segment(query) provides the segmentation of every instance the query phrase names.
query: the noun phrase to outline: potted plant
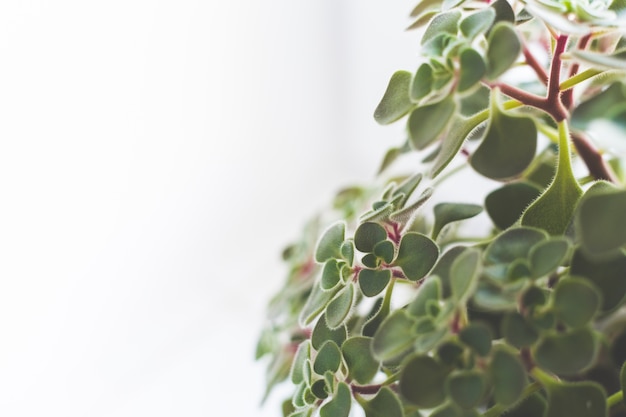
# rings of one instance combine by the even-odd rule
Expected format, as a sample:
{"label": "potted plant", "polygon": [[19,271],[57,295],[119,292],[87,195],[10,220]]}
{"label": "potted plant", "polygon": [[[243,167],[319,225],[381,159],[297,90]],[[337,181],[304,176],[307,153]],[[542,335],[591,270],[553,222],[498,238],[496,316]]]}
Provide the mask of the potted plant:
{"label": "potted plant", "polygon": [[[269,318],[258,344],[257,357],[268,356],[268,392],[281,381],[293,385],[293,395],[283,403],[283,416],[345,417],[360,407],[367,417],[466,416],[585,417],[626,416],[623,398],[626,385],[626,191],[622,169],[626,146],[626,3],[622,0],[529,0],[515,1],[423,0],[413,9],[411,29],[418,29],[420,47],[416,70],[394,73],[373,116],[382,125],[406,119],[407,140],[386,153],[375,182],[340,189],[329,211],[321,213],[306,226],[301,238],[282,253],[290,271],[284,286],[269,304]],[[478,204],[436,197],[439,187],[472,187],[471,175],[487,178],[489,186]],[[465,226],[473,217],[487,219],[469,235]],[[395,166],[412,158],[411,171],[399,173]]]}

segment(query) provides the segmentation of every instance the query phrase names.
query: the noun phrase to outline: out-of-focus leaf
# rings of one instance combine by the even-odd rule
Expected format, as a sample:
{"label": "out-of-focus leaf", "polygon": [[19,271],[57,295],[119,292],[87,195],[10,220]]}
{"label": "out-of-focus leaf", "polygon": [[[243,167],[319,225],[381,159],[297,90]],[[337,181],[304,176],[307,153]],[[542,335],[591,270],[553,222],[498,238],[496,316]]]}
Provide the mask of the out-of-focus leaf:
{"label": "out-of-focus leaf", "polygon": [[427,313],[427,306],[430,301],[439,301],[441,294],[441,282],[438,276],[431,276],[425,280],[420,287],[414,300],[407,306],[407,312],[411,315],[417,318],[425,316]]}
{"label": "out-of-focus leaf", "polygon": [[445,34],[456,35],[458,28],[458,22],[461,16],[461,12],[458,10],[453,10],[436,15],[431,21],[422,36],[421,45],[424,45],[438,35]]}
{"label": "out-of-focus leaf", "polygon": [[341,348],[345,362],[348,368],[349,376],[362,385],[371,381],[378,372],[380,363],[373,355],[371,350],[372,338],[360,336],[356,336],[348,339],[344,342]]}
{"label": "out-of-focus leaf", "polygon": [[328,325],[327,326],[325,315],[322,315],[314,327],[311,338],[311,343],[314,349],[319,350],[326,341],[331,340],[335,342],[339,346],[347,339],[347,330],[345,325],[332,330]]}
{"label": "out-of-focus leaf", "polygon": [[479,126],[485,119],[477,115],[468,118],[462,117],[457,115],[451,122],[450,127],[444,137],[441,148],[431,168],[430,176],[434,178],[441,173],[446,166],[450,163],[457,154],[465,141]]}
{"label": "out-of-focus leaf", "polygon": [[[481,55],[475,50],[471,48],[467,48],[462,50],[459,57],[460,67],[459,81],[457,88],[459,92],[464,92],[477,84],[486,73],[487,69],[486,65]],[[483,11],[489,10],[488,8]]]}
{"label": "out-of-focus leaf", "polygon": [[591,330],[587,328],[581,328],[564,333],[557,333],[545,334],[533,348],[533,356],[537,364],[543,368],[559,375],[573,375],[582,371],[592,365],[597,352],[598,344]]}
{"label": "out-of-focus leaf", "polygon": [[573,277],[568,277],[560,280],[554,290],[553,298],[554,310],[558,317],[567,325],[574,328],[582,327],[588,324],[593,318],[599,310],[601,306],[601,294],[589,280]]}
{"label": "out-of-focus leaf", "polygon": [[304,381],[304,376],[303,369],[305,361],[310,358],[310,350],[311,345],[309,340],[305,340],[299,345],[291,367],[290,374],[291,380],[293,384],[297,385]]}
{"label": "out-of-focus leaf", "polygon": [[452,96],[441,101],[430,105],[415,108],[409,116],[407,125],[412,146],[418,150],[422,150],[432,143],[441,133],[445,129],[456,109],[456,105]]}
{"label": "out-of-focus leaf", "polygon": [[506,71],[514,64],[522,50],[521,42],[515,28],[509,22],[497,22],[491,30],[488,39],[488,45],[486,57],[487,63],[487,77],[492,80],[503,74]]}
{"label": "out-of-focus leaf", "polygon": [[505,405],[511,405],[518,401],[526,385],[527,381],[526,371],[522,363],[515,353],[509,348],[503,345],[499,345],[494,350],[489,367],[489,373],[493,385],[494,393],[494,398],[497,403]]}
{"label": "out-of-focus leaf", "polygon": [[482,207],[474,204],[454,203],[440,203],[434,206],[435,223],[434,223],[432,235],[433,239],[437,239],[438,235],[445,226],[450,223],[474,217],[482,212]]}
{"label": "out-of-focus leaf", "polygon": [[551,238],[545,241],[540,242],[531,249],[529,256],[531,270],[534,278],[538,278],[549,274],[557,270],[557,269],[564,261],[569,252],[569,242],[564,238],[558,237],[560,238]]}
{"label": "out-of-focus leaf", "polygon": [[626,212],[626,190],[596,193],[582,199],[576,217],[576,230],[581,242],[581,246],[587,255],[593,258],[608,258],[616,255],[620,249],[626,245],[626,221],[624,221]]}
{"label": "out-of-focus leaf", "polygon": [[346,224],[341,221],[332,225],[324,232],[317,245],[315,256],[316,261],[320,263],[326,262],[328,260],[334,258],[338,259],[341,258],[341,246],[344,241]]}
{"label": "out-of-focus leaf", "polygon": [[545,417],[607,417],[608,413],[606,395],[603,389],[599,384],[589,381],[581,382],[556,382],[546,386],[548,402]]}
{"label": "out-of-focus leaf", "polygon": [[412,346],[415,336],[409,330],[415,324],[415,320],[408,315],[405,310],[396,310],[382,322],[374,336],[372,344],[372,351],[375,358],[381,361],[391,360],[402,353]]}
{"label": "out-of-focus leaf", "polygon": [[432,408],[437,406],[443,402],[446,398],[445,383],[448,372],[446,368],[432,357],[423,355],[415,356],[408,360],[401,371],[399,385],[401,395],[409,402],[416,405],[421,408]]}
{"label": "out-of-focus leaf", "polygon": [[320,417],[349,417],[352,400],[351,392],[349,387],[345,382],[341,382],[337,385],[337,389],[330,401],[321,407],[320,412]]}
{"label": "out-of-focus leaf", "polygon": [[491,27],[495,20],[496,12],[492,6],[488,8],[482,9],[462,19],[459,26],[461,32],[467,39],[472,39],[480,34],[484,33]]}
{"label": "out-of-focus leaf", "polygon": [[407,113],[414,105],[411,100],[409,94],[409,88],[413,74],[407,71],[396,71],[392,76],[384,94],[374,113],[374,118],[379,124],[384,125],[389,124],[399,119]]}
{"label": "out-of-focus leaf", "polygon": [[467,301],[473,293],[480,273],[480,267],[481,253],[478,249],[470,248],[457,257],[451,266],[450,273],[450,280],[452,295],[456,302],[461,305]]}
{"label": "out-of-focus leaf", "polygon": [[371,400],[360,402],[366,417],[404,417],[401,402],[395,393],[389,387],[383,387]]}
{"label": "out-of-focus leaf", "polygon": [[536,186],[527,182],[512,182],[504,185],[488,194],[485,200],[485,204],[486,212],[497,227],[502,230],[506,229],[514,225],[531,202],[539,196],[542,191]]}
{"label": "out-of-focus leaf", "polygon": [[451,373],[448,377],[446,386],[449,397],[460,407],[464,409],[472,409],[479,405],[485,394],[487,383],[485,376],[482,372],[471,370],[463,370]]}
{"label": "out-of-focus leaf", "polygon": [[493,335],[489,327],[485,324],[481,322],[472,322],[459,332],[459,339],[473,350],[480,356],[484,357],[488,355],[491,349]]}
{"label": "out-of-focus leaf", "polygon": [[485,254],[485,258],[487,261],[495,264],[500,263],[510,263],[520,258],[527,258],[533,246],[538,243],[546,239],[547,235],[542,230],[526,227],[512,228],[500,234],[488,247]]}
{"label": "out-of-focus leaf", "polygon": [[410,87],[410,96],[412,100],[416,102],[425,97],[431,92],[434,79],[432,67],[427,63],[422,63],[418,68],[415,75],[412,79]]}

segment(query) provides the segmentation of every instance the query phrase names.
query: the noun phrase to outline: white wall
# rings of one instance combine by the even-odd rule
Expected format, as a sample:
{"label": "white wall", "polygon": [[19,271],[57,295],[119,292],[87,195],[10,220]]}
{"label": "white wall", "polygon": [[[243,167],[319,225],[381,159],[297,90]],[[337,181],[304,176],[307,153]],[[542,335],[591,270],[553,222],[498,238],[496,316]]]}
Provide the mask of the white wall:
{"label": "white wall", "polygon": [[279,289],[284,271],[277,256],[284,245],[297,236],[303,222],[343,184],[371,179],[386,147],[403,141],[402,126],[378,127],[370,117],[391,73],[398,68],[413,69],[417,39],[404,31],[413,2],[306,0],[237,1],[187,0],[111,0],[104,2],[77,0],[25,0],[0,3],[0,393],[0,416],[278,416],[276,396],[262,411],[257,408],[263,387],[263,364],[252,362],[253,351],[268,296]]}

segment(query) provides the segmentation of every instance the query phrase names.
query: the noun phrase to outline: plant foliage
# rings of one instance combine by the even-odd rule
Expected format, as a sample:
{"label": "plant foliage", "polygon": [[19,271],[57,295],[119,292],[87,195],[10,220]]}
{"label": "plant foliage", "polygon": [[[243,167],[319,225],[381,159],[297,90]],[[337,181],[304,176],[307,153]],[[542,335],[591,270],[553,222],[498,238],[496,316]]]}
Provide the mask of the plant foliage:
{"label": "plant foliage", "polygon": [[[373,117],[382,125],[405,120],[406,142],[389,150],[373,184],[348,187],[338,192],[332,208],[310,221],[299,240],[283,251],[289,271],[284,287],[270,302],[267,325],[258,341],[257,358],[268,357],[267,390],[284,381],[293,385],[293,394],[283,405],[283,417],[346,417],[359,408],[366,417],[435,417],[496,416],[577,417],[626,416],[623,398],[626,387],[626,191],[622,169],[626,139],[626,3],[622,0],[527,0],[515,1],[423,0],[412,10],[410,29],[419,29],[419,58],[413,71],[401,70],[392,75]],[[480,204],[464,201],[434,201],[435,190],[465,168],[491,181]],[[416,155],[420,160],[411,173],[391,173],[398,160]],[[484,220],[478,236],[468,236],[462,229],[473,218]]]}

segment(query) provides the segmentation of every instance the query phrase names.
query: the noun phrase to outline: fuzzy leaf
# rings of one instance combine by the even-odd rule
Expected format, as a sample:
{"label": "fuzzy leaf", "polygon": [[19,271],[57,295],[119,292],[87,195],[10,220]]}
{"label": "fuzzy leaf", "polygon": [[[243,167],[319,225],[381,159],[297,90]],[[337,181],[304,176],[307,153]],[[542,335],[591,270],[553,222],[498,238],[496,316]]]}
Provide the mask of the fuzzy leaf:
{"label": "fuzzy leaf", "polygon": [[448,372],[444,366],[431,357],[422,355],[415,356],[408,360],[401,371],[399,384],[400,392],[407,401],[421,408],[432,408],[437,406],[443,402],[446,398],[445,383]]}
{"label": "fuzzy leaf", "polygon": [[497,403],[504,405],[512,405],[519,399],[526,385],[527,381],[526,371],[524,366],[515,353],[501,345],[495,348],[489,367],[489,372],[494,389],[494,398]]}
{"label": "fuzzy leaf", "polygon": [[481,251],[471,248],[463,252],[453,263],[450,270],[450,280],[452,296],[457,303],[462,304],[466,302],[473,294],[480,272]]}
{"label": "fuzzy leaf", "polygon": [[[460,63],[460,71],[459,80],[457,88],[459,92],[463,92],[469,89],[478,83],[486,73],[487,69],[486,65],[481,55],[475,50],[467,47],[466,49],[462,50],[459,57]],[[483,11],[489,10],[488,8]]]}
{"label": "fuzzy leaf", "polygon": [[340,382],[337,387],[337,389],[330,401],[321,407],[320,412],[320,417],[349,417],[352,400],[351,392],[349,387],[345,382]]}
{"label": "fuzzy leaf", "polygon": [[483,140],[470,159],[471,166],[480,174],[490,179],[503,180],[517,176],[527,168],[535,156],[537,141],[537,129],[532,119],[528,117],[514,117],[507,114],[502,111],[497,99],[498,90],[494,88],[491,99],[491,111],[486,133]]}
{"label": "fuzzy leaf", "polygon": [[439,14],[434,17],[426,29],[421,40],[421,45],[424,45],[437,36],[443,34],[457,35],[458,27],[458,22],[461,16],[461,12],[458,10],[453,10]]}
{"label": "fuzzy leaf", "polygon": [[548,404],[545,417],[604,417],[608,416],[606,398],[606,394],[600,385],[594,382],[585,381],[583,382],[560,382],[552,384],[546,386],[548,397]]}
{"label": "fuzzy leaf", "polygon": [[478,11],[466,17],[460,22],[459,27],[462,34],[469,39],[473,39],[480,34],[484,33],[491,27],[494,22],[496,15],[494,8],[490,7]]}
{"label": "fuzzy leaf", "polygon": [[416,281],[424,277],[432,268],[436,262],[439,254],[439,250],[437,246],[431,239],[424,235],[413,232],[408,232],[401,239],[395,264],[400,267],[409,280]]}
{"label": "fuzzy leaf", "polygon": [[489,262],[496,264],[499,263],[510,263],[520,258],[526,258],[534,245],[547,238],[546,234],[542,230],[526,227],[519,227],[517,228],[512,228],[500,234],[488,247],[485,253],[485,259]]}
{"label": "fuzzy leaf", "polygon": [[359,383],[364,384],[370,382],[378,372],[380,363],[373,355],[371,350],[372,338],[359,336],[349,338],[345,341],[341,348],[345,362],[348,368],[349,376]]}
{"label": "fuzzy leaf", "polygon": [[319,375],[324,375],[328,371],[335,373],[338,370],[341,363],[341,353],[336,343],[330,340],[323,344],[318,352],[313,365],[313,370]]}
{"label": "fuzzy leaf", "polygon": [[377,295],[384,290],[391,278],[391,271],[387,269],[383,270],[362,269],[358,275],[358,280],[361,291],[366,297],[372,297]]}
{"label": "fuzzy leaf", "polygon": [[482,212],[482,207],[474,204],[452,203],[439,203],[434,208],[435,221],[434,223],[432,235],[433,239],[437,239],[438,235],[445,226],[450,223],[474,217]]}
{"label": "fuzzy leaf", "polygon": [[355,232],[354,240],[356,248],[360,251],[365,253],[369,253],[373,252],[375,244],[385,240],[387,237],[387,232],[380,224],[372,222],[365,222],[360,225]]}
{"label": "fuzzy leaf", "polygon": [[466,118],[457,115],[452,121],[449,128],[442,142],[441,149],[436,158],[431,169],[430,176],[434,178],[441,173],[446,166],[450,163],[457,154],[465,141],[479,126],[485,119],[477,116]]}
{"label": "fuzzy leaf", "polygon": [[303,371],[304,365],[306,360],[310,358],[310,350],[311,345],[309,341],[305,340],[299,345],[293,360],[291,369],[290,373],[290,377],[293,384],[298,385],[304,381],[304,375]]}
{"label": "fuzzy leaf", "polygon": [[554,290],[554,306],[555,312],[560,319],[567,325],[574,328],[582,327],[588,324],[593,318],[599,310],[601,305],[601,294],[592,283],[585,279],[573,277],[569,277],[560,280]]}
{"label": "fuzzy leaf", "polygon": [[487,386],[487,382],[483,373],[478,371],[467,370],[453,372],[449,375],[446,386],[449,397],[453,400],[455,404],[464,409],[471,409],[479,405],[485,393]]}
{"label": "fuzzy leaf", "polygon": [[418,150],[422,150],[432,143],[441,133],[445,129],[456,109],[456,105],[452,96],[449,97],[439,102],[429,105],[415,108],[409,116],[407,125],[412,146]]}
{"label": "fuzzy leaf", "polygon": [[314,327],[311,338],[311,343],[314,349],[319,350],[326,341],[331,340],[335,342],[339,346],[347,339],[347,330],[345,326],[341,326],[335,329],[332,329],[327,325],[325,315],[322,315]]}
{"label": "fuzzy leaf", "polygon": [[552,273],[563,263],[569,251],[569,242],[564,238],[551,238],[547,240],[540,242],[533,247],[529,254],[529,260],[533,278],[538,278]]}
{"label": "fuzzy leaf", "polygon": [[347,318],[351,311],[354,298],[354,287],[351,283],[341,290],[328,305],[325,313],[327,325],[332,329],[335,329],[342,325]]}
{"label": "fuzzy leaf", "polygon": [[381,361],[386,361],[396,357],[411,347],[415,338],[408,330],[414,325],[415,321],[403,310],[396,310],[382,322],[374,336],[372,344],[372,351],[375,358]]}
{"label": "fuzzy leaf", "polygon": [[486,55],[487,65],[487,75],[489,79],[494,80],[510,68],[516,61],[522,49],[521,42],[517,33],[512,24],[505,22],[500,22],[495,24],[488,37],[488,46]]}
{"label": "fuzzy leaf", "polygon": [[488,194],[485,200],[485,207],[487,213],[497,227],[502,230],[506,229],[515,224],[529,204],[541,194],[541,190],[536,186],[527,182],[514,182],[506,184],[500,188],[495,190]]}
{"label": "fuzzy leaf", "polygon": [[427,315],[427,307],[430,301],[439,301],[441,294],[441,280],[436,276],[431,276],[425,280],[419,288],[416,297],[407,307],[407,312],[411,315],[417,318]]}
{"label": "fuzzy leaf", "polygon": [[374,113],[374,118],[379,124],[384,125],[389,124],[403,117],[414,106],[409,96],[409,87],[411,82],[412,74],[407,71],[396,71],[392,76],[384,94]]}
{"label": "fuzzy leaf", "polygon": [[582,328],[563,333],[554,333],[544,335],[533,349],[533,356],[537,364],[543,368],[559,375],[573,375],[584,370],[592,364],[597,352],[597,343],[591,330],[587,328]]}
{"label": "fuzzy leaf", "polygon": [[432,85],[434,80],[432,67],[426,63],[422,63],[418,68],[411,82],[410,89],[410,99],[416,102],[425,97],[432,91]]}
{"label": "fuzzy leaf", "polygon": [[320,285],[323,290],[329,290],[334,288],[341,280],[341,274],[340,270],[343,263],[338,261],[334,259],[329,259],[325,264],[323,269],[322,274]]}
{"label": "fuzzy leaf", "polygon": [[317,245],[315,256],[316,262],[323,263],[330,259],[335,258],[337,259],[341,258],[341,247],[344,241],[346,224],[343,222],[337,222],[325,230]]}
{"label": "fuzzy leaf", "polygon": [[582,248],[589,256],[597,258],[602,257],[610,257],[626,244],[626,222],[624,218],[626,211],[626,190],[595,193],[582,199],[576,218],[576,229],[582,244]]}

